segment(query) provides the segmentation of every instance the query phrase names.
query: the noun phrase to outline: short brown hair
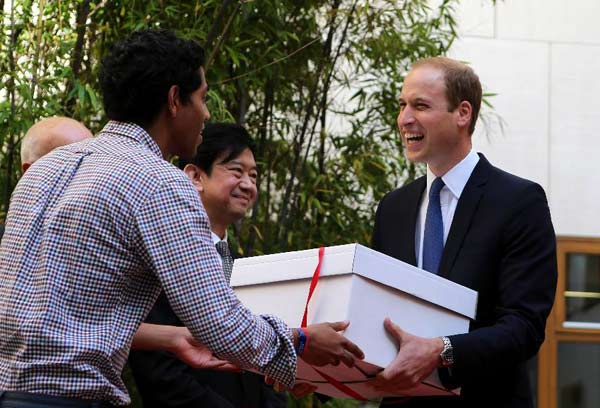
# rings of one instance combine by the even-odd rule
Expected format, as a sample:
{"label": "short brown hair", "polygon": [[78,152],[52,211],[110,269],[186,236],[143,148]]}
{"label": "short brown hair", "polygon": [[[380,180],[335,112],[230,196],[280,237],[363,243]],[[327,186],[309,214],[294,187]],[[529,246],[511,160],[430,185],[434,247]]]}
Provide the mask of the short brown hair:
{"label": "short brown hair", "polygon": [[445,57],[432,57],[419,60],[412,65],[412,70],[424,66],[430,66],[438,69],[444,73],[444,78],[449,111],[455,110],[462,101],[466,101],[470,103],[472,108],[472,113],[471,122],[469,126],[469,134],[473,134],[480,109],[482,98],[482,87],[478,77],[472,68],[461,62]]}

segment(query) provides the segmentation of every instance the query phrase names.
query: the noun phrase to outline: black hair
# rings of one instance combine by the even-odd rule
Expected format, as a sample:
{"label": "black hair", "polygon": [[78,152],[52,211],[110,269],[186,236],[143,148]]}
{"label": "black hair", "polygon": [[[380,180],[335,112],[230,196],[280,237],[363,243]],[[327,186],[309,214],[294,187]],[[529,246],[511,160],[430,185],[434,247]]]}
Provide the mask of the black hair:
{"label": "black hair", "polygon": [[195,157],[191,160],[179,159],[179,166],[182,170],[187,164],[194,164],[204,171],[209,177],[216,159],[225,156],[219,163],[226,163],[238,157],[245,149],[250,149],[254,156],[255,150],[255,146],[253,141],[245,128],[239,125],[230,123],[207,123],[202,133],[203,137],[202,143],[198,146]]}
{"label": "black hair", "polygon": [[127,122],[132,122],[144,127],[151,124],[167,101],[168,90],[174,85],[179,86],[179,95],[183,103],[189,102],[190,94],[201,86],[202,80],[199,70],[204,63],[204,50],[197,42],[177,37],[172,31],[147,29],[134,32],[125,38],[113,44],[109,53],[102,61],[99,76],[105,112],[109,119]]}

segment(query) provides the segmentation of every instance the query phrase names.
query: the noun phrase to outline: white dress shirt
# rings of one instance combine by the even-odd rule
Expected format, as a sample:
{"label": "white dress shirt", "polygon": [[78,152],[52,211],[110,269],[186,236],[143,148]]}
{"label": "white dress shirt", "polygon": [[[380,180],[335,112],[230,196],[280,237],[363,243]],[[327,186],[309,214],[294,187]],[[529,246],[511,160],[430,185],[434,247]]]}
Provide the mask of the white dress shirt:
{"label": "white dress shirt", "polygon": [[[440,202],[444,231],[444,245],[445,245],[457,205],[459,199],[466,184],[479,160],[479,157],[475,151],[471,150],[464,159],[443,175],[442,179],[445,185],[440,192]],[[436,177],[428,167],[427,170],[427,184],[426,189],[423,195],[416,223],[415,238],[415,252],[418,267],[422,269],[423,253],[423,239],[427,209],[429,202],[429,192],[432,184]]]}

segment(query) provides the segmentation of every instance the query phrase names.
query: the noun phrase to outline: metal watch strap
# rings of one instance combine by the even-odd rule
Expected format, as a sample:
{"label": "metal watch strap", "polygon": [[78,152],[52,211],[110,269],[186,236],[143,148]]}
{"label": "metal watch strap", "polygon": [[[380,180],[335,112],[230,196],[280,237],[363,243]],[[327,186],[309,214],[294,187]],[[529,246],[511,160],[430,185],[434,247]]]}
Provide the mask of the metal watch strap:
{"label": "metal watch strap", "polygon": [[442,339],[444,346],[442,351],[440,354],[441,365],[444,367],[449,367],[453,365],[454,363],[454,359],[453,348],[450,339],[447,337],[442,337]]}

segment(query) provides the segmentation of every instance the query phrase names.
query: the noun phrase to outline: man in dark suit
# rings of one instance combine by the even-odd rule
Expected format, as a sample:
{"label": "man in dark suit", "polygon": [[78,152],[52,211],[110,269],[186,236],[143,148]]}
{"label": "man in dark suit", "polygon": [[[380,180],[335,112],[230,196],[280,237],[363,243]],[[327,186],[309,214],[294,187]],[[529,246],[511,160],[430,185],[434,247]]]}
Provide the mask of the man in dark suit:
{"label": "man in dark suit", "polygon": [[462,388],[461,397],[428,397],[384,400],[383,406],[416,407],[495,407],[509,408],[532,407],[532,398],[526,370],[526,361],[536,354],[544,339],[545,322],[553,303],[557,279],[555,237],[545,194],[539,185],[500,170],[472,150],[471,138],[480,106],[482,94],[480,82],[473,70],[462,63],[446,58],[431,58],[415,63],[405,80],[400,98],[399,128],[408,160],[427,163],[427,175],[386,195],[378,206],[373,235],[374,249],[476,290],[479,295],[476,319],[471,323],[469,333],[438,338],[422,338],[405,332],[388,319],[383,325],[400,345],[397,357],[374,381],[374,386],[382,390],[401,393],[437,370],[447,388]]}
{"label": "man in dark suit", "polygon": [[[224,273],[230,278],[233,259],[227,243],[227,227],[244,217],[257,198],[256,180],[257,169],[253,151],[255,146],[244,127],[231,124],[218,123],[206,125],[203,134],[203,143],[198,147],[196,157],[190,162],[181,162],[180,166],[196,187],[210,220],[213,240],[222,257]],[[286,395],[275,391],[265,383],[263,377],[249,372],[235,373],[193,369],[169,354],[161,351],[131,351],[129,360],[136,382],[146,408],[153,407],[286,407]],[[182,326],[181,322],[173,312],[165,296],[161,295],[145,322],[151,323]]]}

